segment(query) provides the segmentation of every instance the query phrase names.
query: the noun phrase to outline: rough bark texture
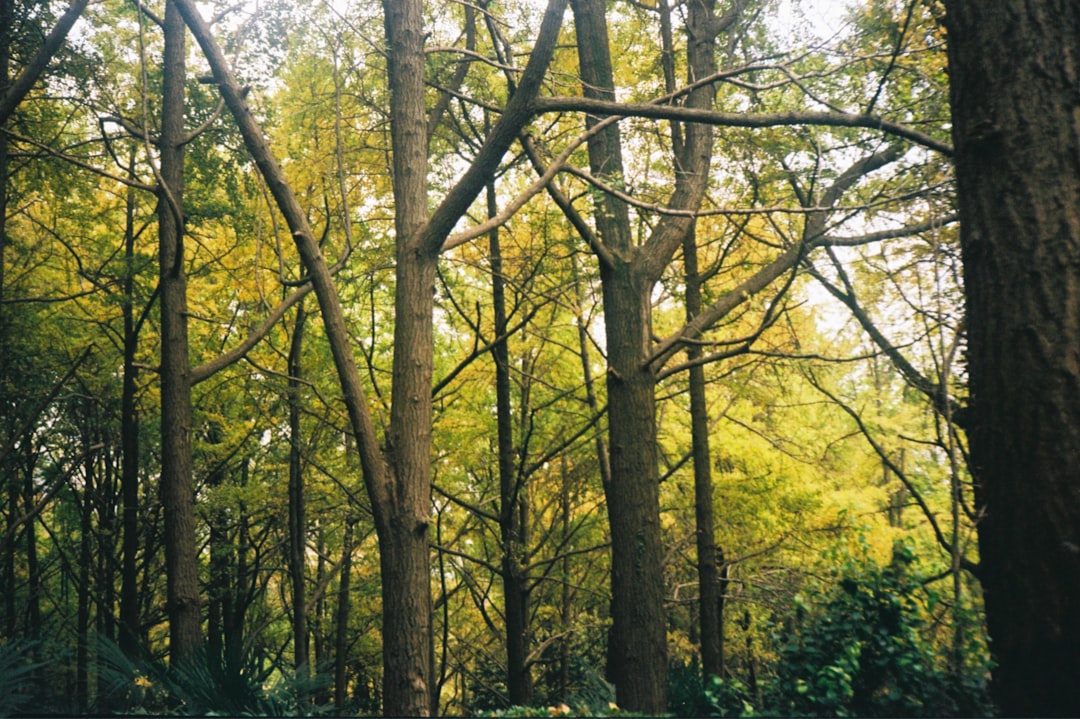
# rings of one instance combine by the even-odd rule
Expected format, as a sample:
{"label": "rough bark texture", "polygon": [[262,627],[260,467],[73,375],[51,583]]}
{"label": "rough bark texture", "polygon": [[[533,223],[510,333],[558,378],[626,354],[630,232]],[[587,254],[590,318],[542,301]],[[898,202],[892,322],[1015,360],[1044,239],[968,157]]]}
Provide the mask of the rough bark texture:
{"label": "rough bark texture", "polygon": [[174,3],[167,2],[164,23],[165,43],[160,154],[160,173],[163,186],[159,191],[158,216],[159,238],[159,300],[161,316],[161,432],[162,436],[160,490],[164,514],[164,522],[170,649],[172,661],[183,661],[202,644],[195,529],[195,515],[191,449],[192,408],[187,328],[187,306],[183,240],[183,218],[175,214],[183,208],[184,137],[185,27]]}
{"label": "rough bark texture", "polygon": [[[626,204],[606,195],[596,207],[596,231],[607,252],[600,263],[609,368],[607,374],[611,478],[606,495],[612,543],[612,623],[608,651],[608,675],[616,687],[618,705],[630,710],[657,713],[666,709],[667,654],[663,567],[660,525],[655,407],[656,373],[649,363],[652,347],[651,292],[692,225],[688,217],[664,216],[643,246],[634,245]],[[614,101],[613,76],[603,0],[577,0],[573,3],[583,95],[589,100]],[[712,146],[710,126],[690,125],[675,160],[679,168],[669,206],[681,209],[696,209],[703,197]],[[687,19],[689,75],[693,78],[707,76],[713,66],[712,43],[717,31],[711,1],[689,2]],[[588,139],[591,173],[613,186],[621,187],[623,170],[619,129],[615,124]],[[712,90],[706,87],[690,93],[685,103],[694,108],[710,109]]]}
{"label": "rough bark texture", "polygon": [[[655,411],[655,375],[641,360],[647,356],[651,339],[651,284],[634,268],[632,238],[627,206],[615,198],[606,195],[596,207],[596,233],[611,252],[613,263],[600,263],[608,357],[607,383],[609,420],[609,454],[611,477],[606,493],[612,547],[611,606],[612,626],[608,640],[607,678],[615,685],[618,705],[632,711],[659,712],[664,711],[667,670],[666,622],[663,607],[664,587],[660,533]],[[587,97],[614,100],[612,68],[603,0],[574,0],[573,7],[583,91]],[[615,124],[588,139],[591,173],[620,187],[623,169],[620,134]]]}
{"label": "rough bark texture", "polygon": [[379,538],[383,587],[383,637],[403,637],[400,641],[384,642],[384,712],[424,716],[431,713],[433,672],[431,617],[430,560],[427,537],[430,511],[433,343],[433,315],[437,254],[422,244],[417,235],[427,220],[427,123],[424,99],[423,16],[420,0],[396,0],[384,2],[391,96],[391,123],[397,248],[393,374],[389,451],[393,475],[394,515]]}
{"label": "rough bark texture", "polygon": [[968,429],[977,495],[985,514],[978,526],[981,572],[992,650],[998,663],[993,675],[993,692],[1001,712],[1007,715],[1076,715],[1080,710],[1080,320],[1080,6],[1073,0],[963,2],[946,0],[954,138],[967,306],[968,354],[971,402]]}

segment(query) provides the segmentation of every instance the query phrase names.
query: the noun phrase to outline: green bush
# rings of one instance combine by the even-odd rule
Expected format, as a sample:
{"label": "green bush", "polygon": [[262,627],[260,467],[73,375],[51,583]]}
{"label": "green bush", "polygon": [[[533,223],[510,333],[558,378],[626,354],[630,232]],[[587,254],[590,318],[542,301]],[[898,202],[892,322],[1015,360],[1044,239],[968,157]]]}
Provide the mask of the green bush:
{"label": "green bush", "polygon": [[34,699],[33,688],[34,672],[42,667],[43,663],[34,661],[32,657],[33,644],[23,643],[0,644],[0,717],[10,716],[26,710]]}
{"label": "green bush", "polygon": [[781,640],[777,673],[770,692],[774,712],[783,715],[818,716],[944,716],[987,712],[990,708],[986,698],[987,661],[982,646],[972,642],[964,650],[979,656],[966,657],[959,675],[930,641],[928,620],[939,598],[924,586],[916,570],[916,559],[909,544],[896,543],[891,564],[883,568],[864,556],[846,560],[840,568],[838,583],[825,594],[820,611],[813,604],[800,596],[799,618]]}

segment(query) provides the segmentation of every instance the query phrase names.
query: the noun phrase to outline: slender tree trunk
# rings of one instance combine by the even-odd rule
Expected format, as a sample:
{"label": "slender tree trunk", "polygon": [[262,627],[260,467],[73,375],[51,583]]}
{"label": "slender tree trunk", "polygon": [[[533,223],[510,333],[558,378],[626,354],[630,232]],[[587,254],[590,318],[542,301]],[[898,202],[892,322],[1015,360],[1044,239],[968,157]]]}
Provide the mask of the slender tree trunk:
{"label": "slender tree trunk", "polygon": [[[41,640],[42,619],[40,606],[41,602],[42,574],[38,556],[35,526],[37,520],[30,520],[25,527],[26,543],[26,559],[28,586],[27,593],[27,607],[26,612],[27,620],[26,635],[35,640]],[[32,431],[28,431],[22,441],[24,454],[23,481],[23,512],[25,516],[33,516],[36,497],[34,486],[34,473],[38,455],[35,449]]]}
{"label": "slender tree trunk", "polygon": [[162,462],[160,487],[165,523],[165,544],[170,651],[173,661],[184,661],[202,644],[191,451],[192,410],[187,325],[187,304],[183,241],[184,227],[183,212],[184,136],[185,28],[174,2],[166,2],[164,21],[165,44],[160,151],[160,181],[158,209],[159,247],[159,300],[161,316],[161,406]]}
{"label": "slender tree trunk", "polygon": [[[9,141],[6,133],[0,131],[0,299],[4,297],[5,283],[5,260],[7,240],[6,229],[9,170]],[[14,17],[14,0],[0,0],[0,97],[7,95],[11,83],[10,72],[11,46],[13,41]],[[6,121],[0,124],[0,129],[6,128]],[[0,329],[5,325],[0,322]]]}
{"label": "slender tree trunk", "polygon": [[[226,592],[222,599],[222,612],[225,619],[224,634],[224,655],[226,663],[230,666],[239,666],[244,653],[244,628],[247,611],[254,596],[254,586],[259,569],[258,563],[253,567],[249,567],[248,560],[249,551],[252,544],[249,532],[249,518],[245,501],[239,500],[238,505],[237,527],[235,531],[235,578],[226,588]],[[244,488],[248,484],[249,470],[249,463],[245,458],[240,467],[240,486]]]}
{"label": "slender tree trunk", "polygon": [[346,522],[344,533],[337,603],[335,636],[334,697],[334,706],[340,715],[348,699],[347,675],[349,640],[349,617],[351,609],[350,587],[353,544],[354,520],[350,517]]}
{"label": "slender tree trunk", "polygon": [[[224,644],[223,639],[227,623],[230,619],[227,614],[226,603],[232,581],[231,552],[229,534],[229,512],[220,504],[211,508],[209,520],[209,580],[206,588],[207,602],[207,654],[212,665],[221,666],[224,661]],[[225,480],[227,468],[222,464],[217,464],[207,475],[206,484],[212,490],[220,487]],[[215,422],[209,426],[206,440],[209,445],[220,445],[224,440],[222,428]]]}
{"label": "slender tree trunk", "polygon": [[[83,485],[81,497],[79,529],[80,533],[77,586],[78,595],[77,599],[76,696],[76,705],[80,713],[86,713],[89,707],[89,660],[91,593],[93,553],[92,498],[96,482],[94,455],[90,448],[92,443],[89,434],[89,427],[85,425],[82,429],[83,471]],[[83,419],[84,424],[89,425],[89,409],[83,409],[86,415]]]}
{"label": "slender tree trunk", "polygon": [[[2,561],[2,581],[0,593],[4,596],[2,624],[6,637],[14,636],[16,611],[15,606],[15,556],[14,541],[4,542]],[[9,171],[9,144],[7,135],[0,131],[0,301],[5,295],[6,237]],[[6,94],[10,85],[10,54],[14,24],[13,20],[14,0],[0,0],[0,95]],[[17,473],[9,469],[0,473],[0,491],[4,492],[7,505],[7,514],[9,521],[14,521],[18,510]],[[4,304],[0,302],[0,346],[7,346],[9,331]],[[6,359],[0,357],[0,367],[4,371],[2,376],[7,377],[12,369]]]}
{"label": "slender tree trunk", "polygon": [[[315,600],[313,621],[309,622],[312,639],[311,645],[313,649],[311,662],[316,673],[321,673],[327,665],[327,639],[325,630],[327,606],[325,591],[320,591]],[[327,572],[327,554],[325,527],[322,522],[316,522],[316,548],[317,559],[315,579],[315,585],[321,587],[325,585]],[[323,705],[329,703],[330,698],[327,689],[326,683],[320,681],[314,700],[317,705]]]}
{"label": "slender tree trunk", "polygon": [[[126,198],[123,295],[122,317],[123,321],[123,353],[121,407],[121,476],[122,514],[121,518],[122,554],[119,623],[119,646],[128,658],[135,658],[139,652],[140,617],[138,595],[137,560],[140,534],[139,517],[139,446],[140,430],[136,399],[138,370],[136,364],[138,345],[138,329],[135,317],[135,214],[136,206],[135,189],[128,187]],[[128,169],[129,177],[134,175],[134,151],[131,152]]]}
{"label": "slender tree trunk", "polygon": [[[699,588],[699,634],[702,677],[706,682],[710,676],[722,676],[723,668],[721,598],[718,576],[713,505],[712,473],[704,366],[692,364],[688,372],[690,403],[692,450],[694,473],[696,557]],[[691,321],[701,312],[703,282],[699,272],[695,224],[691,224],[682,242],[686,281],[685,298],[687,323]],[[675,57],[670,5],[664,0],[659,7],[663,53],[663,66],[666,90],[670,93],[676,92]],[[683,158],[686,148],[681,125],[672,122],[673,151],[677,158]],[[691,343],[687,348],[687,361],[692,363],[703,355],[700,346]],[[698,58],[698,66],[712,68],[716,65],[710,56]]]}
{"label": "slender tree trunk", "polygon": [[[499,520],[503,554],[501,571],[504,593],[507,666],[507,682],[510,704],[525,707],[531,702],[532,682],[527,662],[528,640],[528,594],[524,538],[520,510],[522,497],[515,466],[508,341],[505,337],[508,327],[502,259],[498,227],[489,231],[489,253],[492,277],[492,297],[495,336],[505,338],[491,349],[496,367],[496,405],[500,511]],[[488,213],[491,218],[498,212],[494,184],[489,184],[487,192]]]}
{"label": "slender tree trunk", "polygon": [[[713,511],[713,493],[709,436],[709,424],[704,367],[698,363],[688,370],[690,402],[692,450],[694,471],[695,521],[699,594],[700,647],[702,678],[706,681],[712,676],[722,676],[722,651],[719,582]],[[701,288],[695,235],[692,229],[683,244],[686,279],[685,301],[687,321],[691,320],[701,311]],[[702,356],[700,346],[692,344],[687,347],[687,358],[690,363]]]}
{"label": "slender tree trunk", "polygon": [[303,679],[310,679],[309,637],[307,625],[306,594],[306,575],[307,530],[302,453],[300,391],[302,371],[301,362],[306,316],[303,300],[298,304],[288,359],[288,394],[290,439],[289,458],[288,513],[288,563],[292,593],[292,614],[294,654],[294,665],[297,676]]}
{"label": "slender tree trunk", "polygon": [[992,651],[997,663],[991,686],[1000,711],[1006,715],[1076,715],[1080,710],[1080,411],[1080,91],[1080,6],[1073,0],[1034,0],[1025,4],[995,0],[977,3],[946,0],[953,127],[966,296],[971,407],[967,420],[974,480],[984,514],[978,526],[981,572]]}
{"label": "slender tree trunk", "polygon": [[[570,580],[570,556],[564,555],[561,560],[560,617],[560,626],[563,636],[559,642],[559,668],[558,697],[565,702],[569,698],[570,675],[570,662],[572,614],[572,598]],[[561,535],[564,542],[569,539],[571,524],[570,483],[567,458],[564,454],[561,458],[560,509],[560,523]]]}

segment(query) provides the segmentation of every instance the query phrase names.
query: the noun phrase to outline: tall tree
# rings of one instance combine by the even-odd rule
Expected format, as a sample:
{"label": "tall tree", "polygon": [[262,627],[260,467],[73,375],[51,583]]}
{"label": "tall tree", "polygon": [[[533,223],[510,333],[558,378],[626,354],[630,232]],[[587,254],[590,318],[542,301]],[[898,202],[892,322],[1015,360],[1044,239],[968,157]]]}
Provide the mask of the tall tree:
{"label": "tall tree", "polygon": [[338,293],[305,214],[246,103],[244,93],[204,20],[189,0],[176,0],[211,66],[225,100],[289,227],[314,286],[360,455],[365,485],[371,500],[379,540],[383,604],[384,711],[389,714],[428,715],[434,699],[428,530],[430,513],[431,387],[433,357],[433,304],[436,261],[454,227],[483,188],[530,116],[529,104],[538,91],[554,50],[567,0],[551,0],[530,59],[517,88],[473,163],[434,211],[429,213],[427,186],[427,124],[423,88],[423,17],[419,0],[384,3],[391,86],[391,123],[397,252],[393,375],[390,424],[385,448],[381,447],[367,406]]}
{"label": "tall tree", "polygon": [[966,300],[971,407],[967,413],[973,472],[984,513],[978,530],[988,626],[996,662],[992,687],[1000,710],[1007,715],[1075,715],[1080,707],[1080,455],[1080,188],[1080,5],[1070,0],[1039,0],[1018,5],[1002,0],[980,3],[946,0],[949,68]]}
{"label": "tall tree", "polygon": [[[609,642],[608,673],[617,690],[618,704],[632,710],[661,713],[666,705],[667,650],[659,505],[659,472],[656,444],[657,433],[655,411],[657,374],[649,362],[653,332],[651,317],[652,290],[688,232],[691,220],[686,216],[664,216],[644,245],[636,248],[627,203],[606,193],[595,210],[609,366],[607,378],[611,480],[606,490],[612,541],[612,627]],[[606,18],[606,4],[601,0],[574,0],[573,6],[583,93],[589,99],[614,100],[614,81]],[[712,128],[705,125],[690,125],[676,161],[680,168],[671,205],[681,210],[696,210],[704,197],[712,146]],[[714,41],[722,26],[714,16],[714,1],[689,2],[687,23],[690,82],[711,76],[715,72]],[[615,187],[624,187],[621,140],[618,125],[612,124],[588,138],[591,175]],[[695,109],[710,110],[714,90],[707,84],[690,92],[685,103]]]}
{"label": "tall tree", "polygon": [[161,320],[161,438],[162,448],[160,489],[165,521],[165,544],[171,655],[174,661],[185,661],[202,643],[202,635],[195,526],[195,501],[192,471],[191,432],[192,428],[191,379],[188,345],[187,279],[185,266],[183,201],[185,128],[186,34],[184,21],[173,1],[166,2],[163,27],[165,41],[161,114],[158,220],[159,242],[159,297]]}

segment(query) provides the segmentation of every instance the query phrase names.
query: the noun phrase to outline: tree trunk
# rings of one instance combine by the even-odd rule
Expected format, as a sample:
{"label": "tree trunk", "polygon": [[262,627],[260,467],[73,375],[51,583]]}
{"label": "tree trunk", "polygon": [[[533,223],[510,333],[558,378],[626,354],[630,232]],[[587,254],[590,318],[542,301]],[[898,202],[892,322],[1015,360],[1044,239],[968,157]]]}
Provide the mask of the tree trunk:
{"label": "tree trunk", "polygon": [[[4,297],[5,281],[6,227],[9,172],[9,142],[7,134],[0,131],[0,299]],[[11,46],[13,41],[14,17],[14,0],[0,0],[0,97],[6,95],[11,84],[10,72]],[[6,121],[0,124],[0,130],[6,127]]]}
{"label": "tree trunk", "polygon": [[[119,623],[119,646],[126,656],[133,659],[139,652],[140,617],[138,595],[137,557],[139,548],[139,445],[140,429],[137,411],[137,376],[138,326],[135,319],[135,214],[136,204],[135,189],[128,187],[126,197],[123,297],[123,356],[121,406],[121,478],[122,514],[121,518],[122,548]],[[129,157],[128,176],[134,177],[134,150]]]}
{"label": "tree trunk", "polygon": [[[36,641],[41,639],[42,620],[40,607],[41,603],[42,576],[41,567],[39,562],[35,528],[36,520],[31,519],[27,524],[25,531],[26,538],[27,596],[26,616],[27,620],[26,635]],[[36,495],[34,484],[34,475],[38,454],[34,447],[33,432],[29,430],[24,436],[22,443],[24,452],[23,483],[23,494],[24,516],[32,517],[35,511]]]}
{"label": "tree trunk", "polygon": [[158,209],[159,247],[159,300],[161,316],[161,436],[162,440],[160,489],[165,521],[165,544],[170,652],[173,661],[185,661],[202,643],[195,529],[194,492],[192,476],[191,438],[192,417],[190,371],[188,352],[186,284],[183,243],[184,221],[182,216],[184,160],[182,139],[184,134],[185,27],[173,1],[166,3],[164,23],[165,44],[160,151],[160,181]]}
{"label": "tree trunk", "polygon": [[[609,366],[607,376],[611,478],[606,494],[612,544],[612,630],[609,638],[608,669],[620,706],[630,710],[656,713],[664,711],[667,673],[667,653],[656,440],[655,397],[656,375],[649,363],[652,342],[651,291],[693,224],[689,217],[664,216],[643,246],[634,246],[626,203],[606,194],[596,207],[596,229],[603,247],[600,266]],[[582,93],[589,99],[614,101],[613,76],[603,0],[573,0]],[[697,209],[704,194],[712,147],[711,128],[691,124],[677,140],[675,188],[668,204],[675,209]],[[691,81],[710,75],[714,66],[713,45],[717,31],[711,0],[696,0],[687,5],[688,70]],[[619,126],[613,125],[588,138],[590,172],[613,187],[624,186]],[[686,105],[701,109],[711,109],[713,89],[707,85],[687,94]]]}
{"label": "tree trunk", "polygon": [[89,661],[91,590],[93,554],[92,496],[96,482],[95,475],[94,453],[91,449],[92,441],[89,434],[89,411],[84,407],[85,415],[82,419],[83,483],[81,498],[79,530],[80,535],[77,585],[76,690],[76,703],[79,713],[87,713],[89,706]]}
{"label": "tree trunk", "polygon": [[294,666],[297,677],[305,680],[310,678],[309,644],[307,622],[305,573],[307,544],[307,529],[302,454],[300,391],[301,362],[306,315],[303,300],[298,304],[287,363],[290,446],[289,451],[288,514],[288,564],[292,594],[292,620],[294,651]]}
{"label": "tree trunk", "polygon": [[346,520],[343,541],[336,614],[334,666],[334,705],[339,714],[344,709],[348,696],[347,675],[349,640],[348,631],[351,606],[350,590],[353,543],[354,520],[350,517]]}
{"label": "tree trunk", "polygon": [[1001,0],[977,3],[946,0],[953,125],[966,299],[971,407],[967,420],[977,497],[985,513],[979,524],[980,572],[994,657],[993,692],[1000,711],[1007,715],[1076,715],[1080,708],[1080,440],[1080,109],[1080,6],[1073,0],[1041,0],[1018,4]]}
{"label": "tree trunk", "polygon": [[641,362],[652,335],[649,320],[650,291],[643,291],[634,273],[626,265],[602,272],[609,369],[607,375],[609,414],[609,445],[612,479],[606,495],[612,545],[612,628],[609,641],[608,672],[617,689],[617,704],[631,711],[662,712],[666,705],[667,650],[664,599],[663,555],[659,515],[659,476],[656,451],[655,374]]}
{"label": "tree trunk", "polygon": [[427,716],[432,713],[434,672],[428,530],[430,512],[433,343],[433,315],[437,256],[416,237],[428,217],[426,109],[424,99],[423,10],[420,0],[384,0],[389,59],[397,263],[393,371],[389,449],[394,478],[394,510],[379,535],[383,591],[384,713]]}
{"label": "tree trunk", "polygon": [[[500,492],[500,511],[499,520],[502,549],[501,579],[503,583],[507,665],[507,682],[510,704],[516,706],[525,706],[531,703],[532,683],[527,661],[528,641],[528,597],[524,533],[521,511],[523,487],[519,486],[515,465],[508,341],[506,335],[508,327],[502,259],[498,227],[489,231],[489,249],[492,278],[492,301],[494,316],[494,335],[504,338],[491,348],[495,365],[498,465]],[[492,183],[487,190],[488,215],[492,218],[497,212],[495,189]]]}
{"label": "tree trunk", "polygon": [[[705,682],[712,676],[722,676],[722,650],[719,584],[713,510],[713,493],[709,436],[709,424],[704,367],[697,363],[688,370],[690,402],[692,451],[694,472],[695,524],[699,594],[700,649],[702,677]],[[685,301],[687,321],[691,320],[701,311],[701,287],[695,234],[691,229],[683,244],[686,279]],[[692,362],[702,356],[701,347],[692,343],[687,350],[687,361]]]}
{"label": "tree trunk", "polygon": [[[7,637],[14,636],[16,611],[15,604],[15,556],[14,541],[3,542],[2,571],[2,582],[0,592],[3,596],[3,616],[0,622]],[[0,131],[0,300],[4,300],[5,284],[6,239],[9,171],[9,142],[6,133]],[[0,0],[0,93],[6,94],[10,83],[10,54],[13,37],[13,0]],[[0,491],[4,491],[7,508],[7,520],[12,523],[18,515],[18,493],[17,472],[10,469],[0,474]],[[4,304],[0,301],[0,346],[8,347],[9,332]],[[0,358],[0,366],[4,371],[2,376],[7,377],[11,367],[6,359]]]}
{"label": "tree trunk", "polygon": [[[612,249],[612,263],[600,265],[608,356],[609,443],[611,478],[606,493],[612,547],[611,608],[612,621],[608,649],[608,678],[615,686],[618,705],[631,711],[662,712],[666,705],[667,646],[663,604],[664,588],[659,520],[658,469],[656,453],[655,376],[642,360],[648,355],[651,338],[651,283],[638,275],[630,264],[632,241],[627,206],[616,198],[605,196],[596,211],[596,228],[605,246]],[[603,0],[575,0],[571,3],[574,13],[581,77],[585,96],[614,101],[613,80]],[[591,173],[619,187],[623,171],[620,134],[615,124],[588,139]]]}

